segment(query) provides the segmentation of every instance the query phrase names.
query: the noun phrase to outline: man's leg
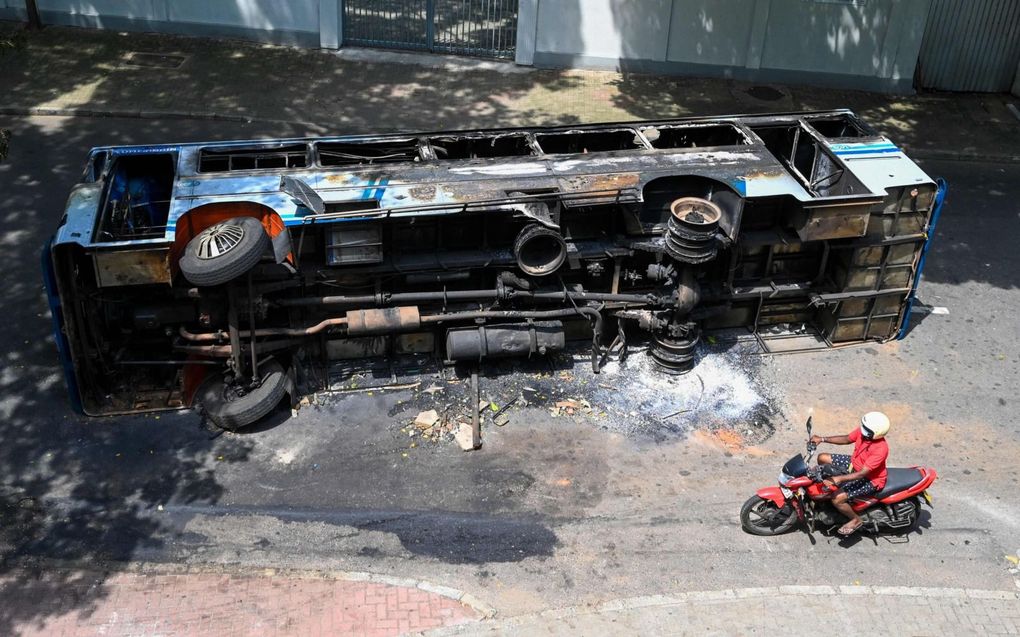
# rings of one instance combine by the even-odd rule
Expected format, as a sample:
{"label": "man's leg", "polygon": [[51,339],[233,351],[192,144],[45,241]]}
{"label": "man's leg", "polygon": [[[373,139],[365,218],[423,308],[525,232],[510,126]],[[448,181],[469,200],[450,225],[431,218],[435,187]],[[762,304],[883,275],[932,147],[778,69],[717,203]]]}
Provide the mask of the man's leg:
{"label": "man's leg", "polygon": [[829,467],[830,475],[846,474],[850,472],[851,466],[851,456],[845,454],[829,453],[821,453],[817,458],[819,466],[825,466]]}
{"label": "man's leg", "polygon": [[849,502],[849,496],[844,492],[840,490],[832,500],[834,507],[841,513],[848,518],[848,522],[839,530],[840,534],[847,535],[856,530],[864,523],[853,509]]}

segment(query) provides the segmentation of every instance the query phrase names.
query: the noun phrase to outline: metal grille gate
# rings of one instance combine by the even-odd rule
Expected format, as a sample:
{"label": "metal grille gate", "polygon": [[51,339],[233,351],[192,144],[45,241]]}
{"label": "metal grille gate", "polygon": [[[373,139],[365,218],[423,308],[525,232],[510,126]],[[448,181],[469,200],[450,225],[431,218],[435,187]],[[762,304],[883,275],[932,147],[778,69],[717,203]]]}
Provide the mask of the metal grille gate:
{"label": "metal grille gate", "polygon": [[515,53],[518,5],[518,0],[342,0],[343,44],[511,59]]}
{"label": "metal grille gate", "polygon": [[1020,3],[1015,0],[934,0],[931,5],[918,63],[918,77],[921,88],[953,91],[1008,92],[1015,76],[1020,58]]}

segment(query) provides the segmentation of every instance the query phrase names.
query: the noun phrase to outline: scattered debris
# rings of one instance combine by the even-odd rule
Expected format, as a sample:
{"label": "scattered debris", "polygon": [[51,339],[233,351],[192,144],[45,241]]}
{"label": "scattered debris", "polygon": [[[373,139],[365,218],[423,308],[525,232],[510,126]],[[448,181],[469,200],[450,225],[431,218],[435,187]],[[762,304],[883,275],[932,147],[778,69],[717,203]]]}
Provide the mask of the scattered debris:
{"label": "scattered debris", "polygon": [[455,439],[460,447],[464,451],[471,451],[475,449],[473,437],[474,437],[473,428],[471,424],[464,423],[460,423],[459,427],[454,435]]}
{"label": "scattered debris", "polygon": [[417,382],[402,384],[394,384],[365,387],[357,387],[356,383],[352,383],[352,387],[345,389],[330,390],[336,393],[342,394],[359,393],[366,392],[370,394],[375,391],[400,390],[413,389],[419,387],[421,383]]}
{"label": "scattered debris", "polygon": [[[531,361],[489,361],[485,365],[484,393],[474,392],[467,374],[456,377],[454,370],[436,365],[433,377],[420,366],[412,373],[422,380],[421,386],[392,405],[389,414],[407,424],[400,430],[423,448],[425,442],[440,444],[453,441],[464,426],[473,427],[473,414],[478,414],[478,433],[485,426],[504,427],[511,422],[534,422],[532,415],[523,420],[513,413],[522,410],[542,410],[536,421],[551,417],[584,418],[585,422],[609,431],[659,441],[690,436],[700,431],[710,436],[705,441],[720,449],[747,455],[772,435],[781,416],[770,360],[729,342],[713,347],[703,343],[698,352],[700,360],[697,372],[679,376],[663,375],[644,351],[642,343],[631,343],[626,361],[608,360],[599,375],[592,374],[587,350],[570,351]],[[739,441],[717,432],[727,430],[739,432]],[[397,375],[391,382],[410,380],[407,375]],[[446,391],[449,386],[460,384],[464,390]],[[371,379],[367,374],[361,380],[362,386]]]}
{"label": "scattered debris", "polygon": [[[482,409],[480,405],[480,390],[478,373],[478,369],[473,369],[471,373],[471,393],[474,402],[479,404],[479,409],[472,413],[471,438],[471,449],[477,449],[481,447],[481,418],[480,413]],[[464,448],[463,442],[459,440],[462,448]],[[463,426],[461,429],[459,433],[463,433]]]}
{"label": "scattered debris", "polygon": [[515,404],[519,400],[520,396],[514,396],[500,408],[495,410],[494,418],[498,417],[504,414],[508,408]]}
{"label": "scattered debris", "polygon": [[429,410],[427,411],[423,411],[418,414],[414,421],[414,426],[422,430],[429,429],[436,425],[440,421],[440,416],[436,410]]}
{"label": "scattered debris", "polygon": [[912,313],[938,315],[949,315],[950,313],[949,308],[942,306],[934,306],[921,304],[917,304],[911,309]]}
{"label": "scattered debris", "polygon": [[590,404],[587,400],[581,399],[568,399],[555,402],[554,407],[550,409],[550,413],[553,417],[557,417],[561,415],[573,416],[578,412],[591,413],[592,409]]}

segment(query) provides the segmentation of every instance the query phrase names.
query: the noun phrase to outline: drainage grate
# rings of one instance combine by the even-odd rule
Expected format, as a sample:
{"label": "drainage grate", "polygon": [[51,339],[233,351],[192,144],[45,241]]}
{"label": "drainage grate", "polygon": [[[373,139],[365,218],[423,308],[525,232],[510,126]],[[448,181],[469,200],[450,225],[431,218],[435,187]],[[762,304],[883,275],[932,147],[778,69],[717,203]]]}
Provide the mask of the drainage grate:
{"label": "drainage grate", "polygon": [[180,68],[188,57],[180,55],[151,53],[132,52],[128,53],[124,61],[128,65],[142,67],[173,69]]}
{"label": "drainage grate", "polygon": [[756,99],[766,101],[777,101],[785,97],[784,93],[774,88],[767,86],[754,86],[746,90],[747,94]]}

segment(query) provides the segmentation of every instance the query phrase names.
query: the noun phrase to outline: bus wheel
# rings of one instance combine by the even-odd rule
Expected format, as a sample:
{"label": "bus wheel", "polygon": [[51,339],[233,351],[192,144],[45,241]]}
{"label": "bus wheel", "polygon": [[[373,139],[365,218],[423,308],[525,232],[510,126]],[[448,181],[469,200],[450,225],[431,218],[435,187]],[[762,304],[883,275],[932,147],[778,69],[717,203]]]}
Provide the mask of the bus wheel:
{"label": "bus wheel", "polygon": [[214,286],[228,282],[246,273],[259,262],[262,257],[271,247],[271,241],[259,221],[251,217],[237,217],[213,225],[196,235],[187,245],[179,262],[181,270],[188,281],[197,286]]}
{"label": "bus wheel", "polygon": [[195,398],[202,411],[213,423],[221,428],[233,431],[252,424],[269,414],[282,401],[287,389],[287,375],[280,362],[272,358],[259,366],[257,384],[250,386],[246,383],[228,383],[222,373],[210,377],[198,389]]}

